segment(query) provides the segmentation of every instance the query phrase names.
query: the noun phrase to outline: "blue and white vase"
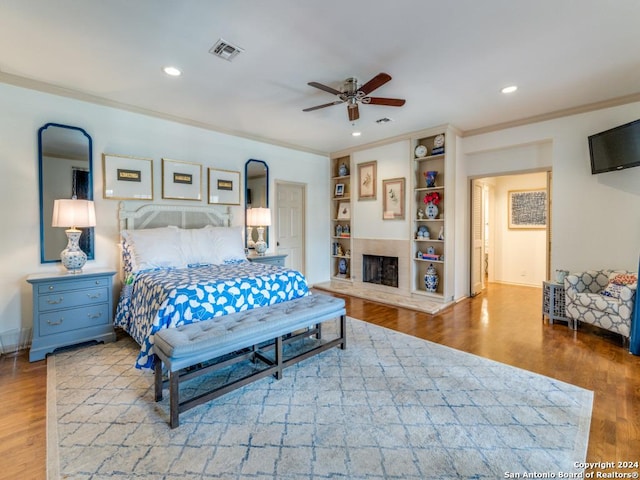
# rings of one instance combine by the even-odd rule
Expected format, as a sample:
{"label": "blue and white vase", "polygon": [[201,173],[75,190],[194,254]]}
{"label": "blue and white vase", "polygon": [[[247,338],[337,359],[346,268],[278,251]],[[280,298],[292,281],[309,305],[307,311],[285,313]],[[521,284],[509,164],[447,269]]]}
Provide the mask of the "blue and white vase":
{"label": "blue and white vase", "polygon": [[428,219],[435,219],[438,217],[439,211],[438,207],[434,204],[431,202],[429,202],[426,207],[426,215]]}
{"label": "blue and white vase", "polygon": [[348,168],[345,163],[342,163],[339,167],[338,172],[339,176],[347,176],[349,173]]}
{"label": "blue and white vase", "polygon": [[427,267],[426,274],[424,279],[426,291],[431,293],[435,293],[437,289],[439,281],[439,277],[436,268],[431,264]]}

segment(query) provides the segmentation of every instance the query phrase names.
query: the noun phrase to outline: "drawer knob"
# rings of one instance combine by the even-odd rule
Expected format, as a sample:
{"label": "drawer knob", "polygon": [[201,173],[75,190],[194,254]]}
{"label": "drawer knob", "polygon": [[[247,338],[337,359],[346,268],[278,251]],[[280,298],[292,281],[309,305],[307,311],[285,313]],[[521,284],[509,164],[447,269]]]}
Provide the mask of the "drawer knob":
{"label": "drawer knob", "polygon": [[47,321],[48,324],[54,326],[61,325],[63,322],[64,318],[62,317],[58,320],[60,321],[55,322],[48,320]]}
{"label": "drawer knob", "polygon": [[47,302],[47,303],[52,305],[59,304],[63,302],[64,297],[60,297],[56,300],[52,299],[48,299]]}
{"label": "drawer knob", "polygon": [[48,288],[50,291],[54,290],[55,287],[53,285],[49,285]]}
{"label": "drawer knob", "polygon": [[88,298],[93,299],[99,299],[101,296],[100,292],[95,294],[87,294]]}
{"label": "drawer knob", "polygon": [[91,319],[101,318],[100,317],[102,316],[101,312],[97,312],[99,313],[91,314],[87,314],[87,317]]}

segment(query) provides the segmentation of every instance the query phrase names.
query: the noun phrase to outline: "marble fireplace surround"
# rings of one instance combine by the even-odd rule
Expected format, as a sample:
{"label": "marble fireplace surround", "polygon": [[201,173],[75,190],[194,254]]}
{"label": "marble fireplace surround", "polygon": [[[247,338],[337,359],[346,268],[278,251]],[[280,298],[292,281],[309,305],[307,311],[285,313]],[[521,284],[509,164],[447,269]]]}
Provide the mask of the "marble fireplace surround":
{"label": "marble fireplace surround", "polygon": [[[410,296],[410,285],[409,278],[410,274],[409,253],[410,243],[406,240],[380,239],[368,239],[354,238],[352,241],[351,270],[351,275],[355,286],[362,289],[369,289],[372,291],[382,291],[402,295]],[[398,257],[398,288],[382,285],[374,284],[362,281],[363,263],[363,255],[371,255],[393,257]]]}

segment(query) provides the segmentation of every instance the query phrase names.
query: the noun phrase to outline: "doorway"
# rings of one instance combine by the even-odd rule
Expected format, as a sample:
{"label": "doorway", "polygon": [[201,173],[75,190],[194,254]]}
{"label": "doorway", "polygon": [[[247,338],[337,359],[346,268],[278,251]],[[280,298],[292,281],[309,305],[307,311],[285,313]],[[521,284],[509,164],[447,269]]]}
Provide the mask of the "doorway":
{"label": "doorway", "polygon": [[[488,282],[539,287],[548,277],[550,257],[550,226],[551,174],[547,171],[532,172],[474,178],[470,182],[470,295],[474,296],[482,292]],[[510,219],[513,214],[513,201],[521,196],[536,198],[537,218],[545,221],[534,221],[531,225],[514,223]]]}
{"label": "doorway", "polygon": [[276,180],[275,185],[276,206],[275,210],[276,236],[277,254],[286,254],[285,265],[290,268],[305,274],[305,227],[306,195],[306,184],[300,183],[280,181]]}

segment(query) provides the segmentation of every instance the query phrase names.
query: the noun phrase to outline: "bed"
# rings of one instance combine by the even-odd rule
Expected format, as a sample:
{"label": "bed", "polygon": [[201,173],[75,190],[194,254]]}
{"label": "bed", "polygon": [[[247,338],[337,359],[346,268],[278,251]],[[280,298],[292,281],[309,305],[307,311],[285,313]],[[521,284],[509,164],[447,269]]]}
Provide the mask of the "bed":
{"label": "bed", "polygon": [[254,308],[258,308],[307,296],[309,291],[306,279],[300,272],[283,267],[246,261],[242,227],[231,227],[231,213],[219,207],[148,205],[130,211],[122,203],[119,211],[121,234],[122,287],[114,323],[130,335],[142,347],[135,363],[137,368],[153,368],[153,356],[154,334],[163,328],[171,328]]}

